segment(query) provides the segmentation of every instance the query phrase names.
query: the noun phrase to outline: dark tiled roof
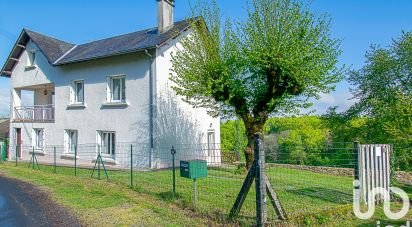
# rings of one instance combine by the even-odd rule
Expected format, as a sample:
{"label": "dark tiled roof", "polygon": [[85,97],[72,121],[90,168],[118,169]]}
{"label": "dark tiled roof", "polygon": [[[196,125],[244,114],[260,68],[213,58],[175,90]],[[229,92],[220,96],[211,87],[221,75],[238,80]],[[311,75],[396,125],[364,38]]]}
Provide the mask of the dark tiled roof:
{"label": "dark tiled roof", "polygon": [[74,44],[68,43],[51,37],[47,36],[25,29],[24,30],[27,34],[39,48],[43,53],[51,64],[52,64],[57,60],[64,54],[75,46]]}
{"label": "dark tiled roof", "polygon": [[25,29],[24,28],[13,50],[10,54],[8,59],[3,67],[0,75],[10,77],[10,73],[13,69],[16,63],[17,62],[11,59],[18,59],[23,51],[24,50],[20,45],[25,46],[30,38],[36,44],[46,57],[51,65],[60,65],[78,62],[111,56],[135,52],[160,46],[168,40],[176,36],[187,29],[193,21],[199,20],[199,18],[192,18],[192,19],[175,22],[173,27],[169,30],[163,33],[158,34],[157,27],[114,37],[91,42],[86,44],[76,45],[69,43],[47,36]]}
{"label": "dark tiled roof", "polygon": [[163,43],[169,39],[175,36],[190,26],[190,21],[184,20],[175,23],[173,28],[166,32],[159,34],[157,28],[153,28],[131,33],[114,37],[96,41],[76,46],[76,47],[55,64],[58,65],[104,57],[133,52],[149,48],[152,48]]}

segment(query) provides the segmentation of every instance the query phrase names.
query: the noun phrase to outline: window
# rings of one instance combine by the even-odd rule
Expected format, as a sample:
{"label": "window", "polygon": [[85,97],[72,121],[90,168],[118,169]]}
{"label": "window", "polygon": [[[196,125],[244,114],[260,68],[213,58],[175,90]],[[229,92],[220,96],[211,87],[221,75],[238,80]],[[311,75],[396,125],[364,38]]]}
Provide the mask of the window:
{"label": "window", "polygon": [[77,146],[78,133],[77,130],[65,130],[65,143],[66,153],[69,153],[74,154]]}
{"label": "window", "polygon": [[98,131],[98,142],[97,140],[98,146],[98,152],[99,152],[103,155],[107,156],[111,156],[114,157],[115,153],[115,132],[102,131]]}
{"label": "window", "polygon": [[36,57],[35,52],[36,51],[32,50],[27,52],[28,54],[28,59],[27,66],[30,67],[35,66],[35,55]]}
{"label": "window", "polygon": [[207,134],[207,140],[208,152],[208,156],[211,156],[212,152],[215,148],[215,132],[213,131],[208,131]]}
{"label": "window", "polygon": [[43,149],[44,143],[44,133],[43,129],[35,128],[34,130],[33,128],[32,141],[32,146],[36,149]]}
{"label": "window", "polygon": [[72,81],[71,92],[71,104],[84,104],[84,81],[82,80]]}
{"label": "window", "polygon": [[124,102],[126,101],[125,84],[125,76],[110,76],[112,77],[108,77],[107,90],[107,102]]}

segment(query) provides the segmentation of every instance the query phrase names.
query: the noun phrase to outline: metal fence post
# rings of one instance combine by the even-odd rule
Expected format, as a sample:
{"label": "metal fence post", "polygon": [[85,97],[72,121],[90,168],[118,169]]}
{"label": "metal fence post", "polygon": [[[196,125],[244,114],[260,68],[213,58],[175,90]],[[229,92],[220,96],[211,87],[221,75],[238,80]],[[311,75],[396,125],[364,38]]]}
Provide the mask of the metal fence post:
{"label": "metal fence post", "polygon": [[176,189],[175,188],[175,182],[176,184],[175,179],[176,181],[175,176],[175,158],[176,150],[175,150],[173,145],[171,150],[172,158],[172,169],[173,175],[172,173],[173,177],[173,198],[175,198]]}
{"label": "metal fence post", "polygon": [[75,158],[74,156],[75,164],[75,176],[77,176],[77,145],[75,145]]}
{"label": "metal fence post", "polygon": [[56,148],[54,145],[54,173],[56,173]]}
{"label": "metal fence post", "polygon": [[354,178],[355,182],[358,182],[358,184],[355,184],[355,189],[359,189],[360,188],[359,175],[359,143],[358,141],[354,141]]}
{"label": "metal fence post", "polygon": [[131,176],[130,183],[132,190],[133,188],[133,146],[131,143],[130,148],[130,172]]}
{"label": "metal fence post", "polygon": [[35,162],[34,157],[34,146],[32,146],[32,169],[34,169]]}
{"label": "metal fence post", "polygon": [[18,164],[18,155],[19,145],[16,145],[15,160],[15,166],[19,165]]}
{"label": "metal fence post", "polygon": [[266,221],[266,202],[265,204],[266,197],[266,193],[265,170],[265,160],[264,153],[263,144],[261,140],[262,134],[255,134],[254,143],[254,152],[255,160],[257,160],[256,165],[251,167],[256,167],[255,183],[256,191],[256,210],[257,226],[264,226]]}

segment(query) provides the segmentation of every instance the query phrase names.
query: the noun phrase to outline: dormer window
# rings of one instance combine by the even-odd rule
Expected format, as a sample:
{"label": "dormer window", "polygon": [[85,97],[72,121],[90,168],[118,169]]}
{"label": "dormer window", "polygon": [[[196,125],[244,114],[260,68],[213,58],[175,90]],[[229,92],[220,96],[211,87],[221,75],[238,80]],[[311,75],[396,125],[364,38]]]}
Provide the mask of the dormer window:
{"label": "dormer window", "polygon": [[27,66],[30,67],[34,67],[35,65],[35,56],[36,58],[35,52],[34,50],[30,50],[29,52],[28,50],[28,59]]}

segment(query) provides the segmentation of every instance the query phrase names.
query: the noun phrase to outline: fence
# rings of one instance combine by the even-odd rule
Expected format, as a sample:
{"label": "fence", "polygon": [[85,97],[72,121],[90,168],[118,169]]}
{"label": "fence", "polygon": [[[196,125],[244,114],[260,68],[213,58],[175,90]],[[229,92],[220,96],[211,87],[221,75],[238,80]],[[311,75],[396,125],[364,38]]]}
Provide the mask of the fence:
{"label": "fence", "polygon": [[[62,146],[46,146],[41,149],[25,146],[10,148],[10,158],[20,166],[36,167],[36,160],[40,165],[40,171],[47,171],[59,174],[67,174],[84,177],[107,178],[103,169],[107,170],[108,181],[129,187],[137,191],[175,202],[178,206],[195,208],[196,212],[211,219],[216,219],[226,221],[244,182],[247,172],[242,162],[240,152],[223,151],[218,143],[214,145],[200,144],[179,144],[158,146],[153,151],[145,144],[117,143],[110,154],[105,154],[106,149],[93,144],[85,144],[79,145],[72,151]],[[300,220],[304,216],[316,215],[350,205],[352,201],[354,170],[356,164],[355,151],[353,143],[335,143],[326,145],[320,149],[307,146],[295,147],[278,147],[267,153],[265,158],[266,162],[265,173],[285,212],[290,220]],[[196,179],[196,185],[192,184],[194,180],[180,177],[180,160],[205,160],[207,164],[207,177]],[[245,198],[237,222],[254,223],[256,216],[256,195],[255,184],[252,182],[249,193]],[[279,217],[276,211],[272,206],[267,205],[267,217],[269,221],[274,221]],[[196,187],[196,197],[194,197],[194,187]],[[99,153],[102,161],[98,163]]]}

